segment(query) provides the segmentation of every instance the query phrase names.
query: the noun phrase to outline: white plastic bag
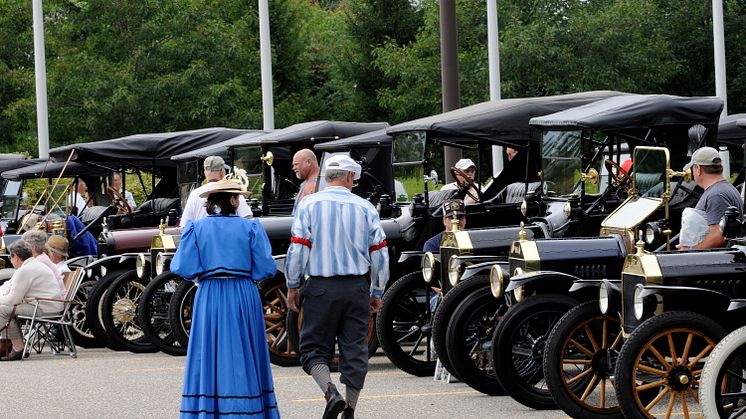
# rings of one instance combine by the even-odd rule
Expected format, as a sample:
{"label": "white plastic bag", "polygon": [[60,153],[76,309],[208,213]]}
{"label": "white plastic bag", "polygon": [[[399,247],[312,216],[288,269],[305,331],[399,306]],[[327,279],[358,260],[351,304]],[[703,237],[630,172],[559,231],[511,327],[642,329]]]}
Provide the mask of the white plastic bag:
{"label": "white plastic bag", "polygon": [[682,224],[680,238],[680,244],[689,247],[696,245],[704,240],[709,231],[709,226],[706,220],[706,215],[704,211],[693,208],[687,208],[683,210],[682,219]]}

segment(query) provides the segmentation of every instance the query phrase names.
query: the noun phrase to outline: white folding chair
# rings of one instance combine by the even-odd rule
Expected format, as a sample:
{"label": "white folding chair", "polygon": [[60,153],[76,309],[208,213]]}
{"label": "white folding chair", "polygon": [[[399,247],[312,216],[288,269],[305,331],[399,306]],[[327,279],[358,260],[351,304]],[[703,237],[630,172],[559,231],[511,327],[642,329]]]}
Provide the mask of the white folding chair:
{"label": "white folding chair", "polygon": [[[74,358],[78,356],[70,328],[74,325],[71,313],[72,302],[84,277],[84,268],[77,268],[71,272],[64,274],[63,281],[67,290],[64,300],[43,298],[37,299],[34,312],[31,316],[17,315],[17,320],[25,322],[25,336],[24,357],[33,348],[37,353],[41,353],[44,347],[48,344],[55,355],[68,355]],[[38,307],[39,301],[59,301],[64,303],[64,307],[61,313],[53,314],[38,314]],[[59,341],[58,334],[61,330],[63,339]],[[70,352],[63,352],[67,346]]]}

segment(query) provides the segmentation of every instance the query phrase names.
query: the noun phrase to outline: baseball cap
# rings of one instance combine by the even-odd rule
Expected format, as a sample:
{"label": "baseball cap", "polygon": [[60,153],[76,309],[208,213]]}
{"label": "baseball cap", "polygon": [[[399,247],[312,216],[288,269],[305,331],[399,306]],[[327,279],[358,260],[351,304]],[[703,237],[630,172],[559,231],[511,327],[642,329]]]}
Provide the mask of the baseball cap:
{"label": "baseball cap", "polygon": [[719,153],[715,148],[709,147],[703,147],[696,150],[692,155],[690,163],[687,164],[684,169],[688,169],[695,165],[707,166],[720,165],[722,164],[722,160]]}
{"label": "baseball cap", "polygon": [[464,171],[473,166],[476,170],[476,166],[472,160],[468,158],[464,158],[466,159],[460,159],[455,165],[456,168]]}
{"label": "baseball cap", "polygon": [[203,170],[213,172],[217,172],[224,169],[225,164],[224,159],[219,156],[210,156],[205,159],[203,164],[205,169]]}
{"label": "baseball cap", "polygon": [[58,235],[51,235],[47,241],[45,247],[49,250],[57,253],[63,256],[68,257],[68,241],[65,237]]}
{"label": "baseball cap", "polygon": [[464,201],[457,199],[453,200],[449,200],[443,203],[443,216],[446,217],[460,216],[465,215]]}
{"label": "baseball cap", "polygon": [[361,175],[361,166],[357,163],[351,158],[345,155],[339,154],[341,155],[335,155],[329,158],[325,163],[325,170],[341,170],[351,172],[354,174],[353,179],[358,180]]}

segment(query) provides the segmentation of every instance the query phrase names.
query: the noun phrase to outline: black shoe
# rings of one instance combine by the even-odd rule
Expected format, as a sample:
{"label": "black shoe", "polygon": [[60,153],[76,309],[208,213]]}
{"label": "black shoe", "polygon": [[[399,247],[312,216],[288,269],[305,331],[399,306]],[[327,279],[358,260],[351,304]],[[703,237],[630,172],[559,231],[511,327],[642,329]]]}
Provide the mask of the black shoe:
{"label": "black shoe", "polygon": [[1,358],[0,357],[0,361],[14,361],[21,360],[23,357],[23,351],[18,352],[14,350],[12,350],[9,354]]}
{"label": "black shoe", "polygon": [[354,408],[352,408],[348,406],[343,410],[341,419],[354,419]]}
{"label": "black shoe", "polygon": [[340,413],[345,409],[346,403],[345,401],[337,390],[334,384],[329,383],[327,389],[325,393],[325,398],[327,402],[322,418],[323,419],[336,419]]}

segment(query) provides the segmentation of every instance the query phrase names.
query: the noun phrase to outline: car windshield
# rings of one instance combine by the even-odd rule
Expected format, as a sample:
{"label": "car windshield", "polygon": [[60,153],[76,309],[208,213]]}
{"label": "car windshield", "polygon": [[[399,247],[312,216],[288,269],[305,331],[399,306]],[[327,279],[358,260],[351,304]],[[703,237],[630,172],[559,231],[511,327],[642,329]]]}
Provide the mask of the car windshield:
{"label": "car windshield", "polygon": [[17,212],[21,198],[20,195],[22,185],[22,181],[8,181],[5,187],[3,196],[2,219],[15,220],[16,218]]}
{"label": "car windshield", "polygon": [[[585,192],[591,194],[602,193],[609,184],[609,176],[603,161],[608,157],[607,153],[597,153],[599,144],[597,139],[595,144],[583,139],[582,131],[549,131],[544,133],[542,145],[542,168],[545,185],[545,191],[551,191],[560,196],[581,193],[581,175],[592,168],[599,172],[600,176],[599,182],[596,186],[590,182],[585,182]],[[624,162],[630,158],[626,144],[620,144],[622,151],[619,161]],[[583,166],[583,155],[588,159],[598,155],[589,168]]]}
{"label": "car windshield", "polygon": [[244,147],[238,147],[234,148],[234,166],[240,169],[245,170],[248,183],[247,189],[250,193],[247,199],[257,198],[261,199],[264,182],[263,173],[263,169],[262,152],[260,146],[246,146]]}
{"label": "car windshield", "polygon": [[416,194],[424,195],[425,188],[424,179],[424,168],[423,164],[425,156],[425,132],[412,132],[395,136],[393,146],[393,160],[395,196],[396,202],[410,202]]}
{"label": "car windshield", "polygon": [[191,161],[187,162],[179,162],[177,166],[177,180],[179,187],[180,199],[182,208],[186,207],[186,202],[191,191],[198,187],[201,174],[200,165],[198,161]]}

